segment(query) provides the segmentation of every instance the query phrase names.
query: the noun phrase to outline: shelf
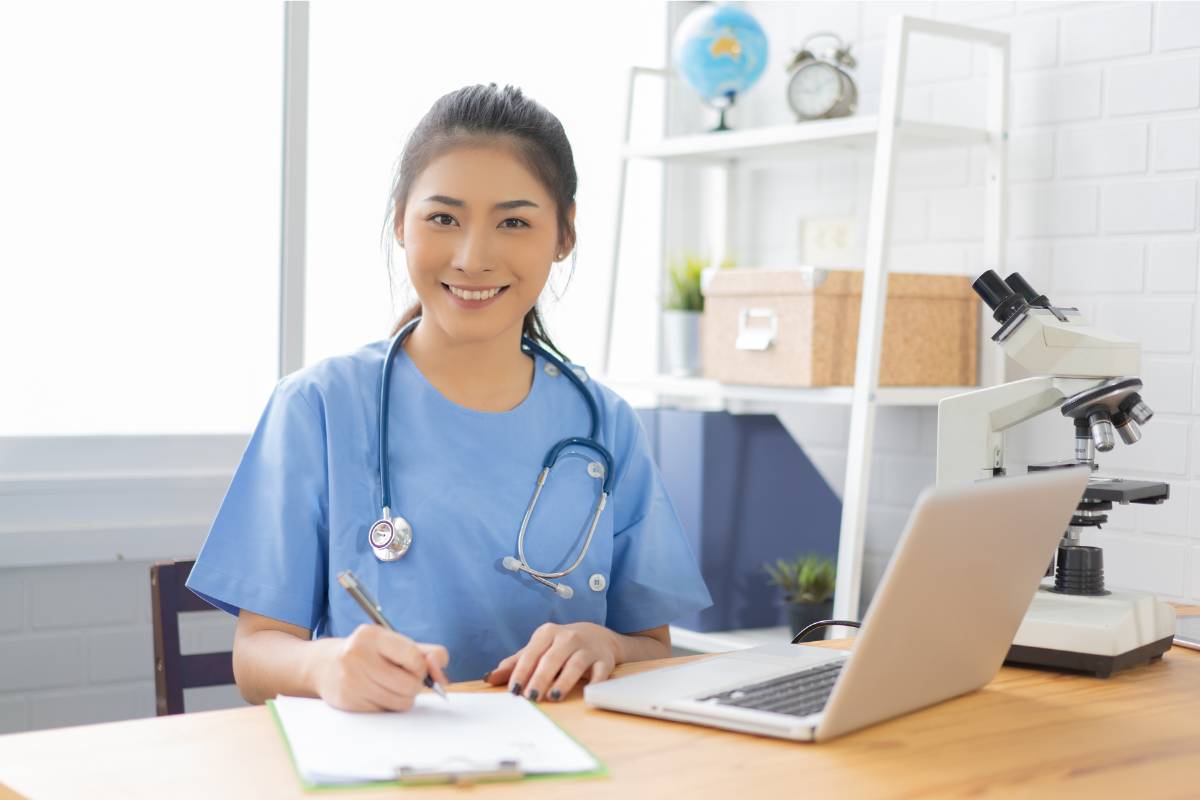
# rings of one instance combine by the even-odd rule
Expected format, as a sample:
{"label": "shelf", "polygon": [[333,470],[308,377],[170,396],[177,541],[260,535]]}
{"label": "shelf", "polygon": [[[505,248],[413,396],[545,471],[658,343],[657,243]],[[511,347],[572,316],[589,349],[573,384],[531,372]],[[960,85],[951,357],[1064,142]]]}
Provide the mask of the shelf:
{"label": "shelf", "polygon": [[[794,124],[674,137],[654,142],[628,144],[622,151],[626,158],[718,163],[731,160],[754,159],[769,159],[801,154],[814,148],[854,150],[873,147],[880,119],[874,114],[829,120],[821,120]],[[987,129],[913,121],[902,121],[896,124],[901,143],[922,146],[949,144],[970,145],[987,143],[990,134]]]}
{"label": "shelf", "polygon": [[[799,387],[776,387],[722,383],[704,378],[657,376],[645,378],[613,378],[600,380],[618,393],[629,391],[649,392],[663,397],[686,398],[722,407],[729,401],[744,401],[778,404],[849,404],[853,397],[853,388],[848,386],[807,388]],[[877,405],[906,406],[936,406],[941,399],[977,389],[978,385],[954,387],[884,387],[879,389],[876,398]]]}

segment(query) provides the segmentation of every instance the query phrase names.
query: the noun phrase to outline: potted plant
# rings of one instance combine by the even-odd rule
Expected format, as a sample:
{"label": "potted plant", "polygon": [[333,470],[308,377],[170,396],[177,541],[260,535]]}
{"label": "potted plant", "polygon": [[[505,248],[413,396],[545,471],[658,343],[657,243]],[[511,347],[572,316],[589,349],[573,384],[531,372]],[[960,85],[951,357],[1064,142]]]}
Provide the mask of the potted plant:
{"label": "potted plant", "polygon": [[777,559],[774,564],[765,564],[764,568],[770,577],[768,583],[781,588],[781,602],[787,609],[789,622],[793,636],[810,623],[831,618],[836,574],[836,568],[833,560],[816,554],[808,554],[792,559]]}
{"label": "potted plant", "polygon": [[[668,263],[667,269],[668,287],[663,309],[664,369],[668,374],[682,376],[696,375],[700,373],[700,339],[701,315],[704,309],[704,297],[702,291],[702,275],[709,265],[708,258],[689,253]],[[721,264],[721,268],[732,267],[732,261],[728,260]]]}

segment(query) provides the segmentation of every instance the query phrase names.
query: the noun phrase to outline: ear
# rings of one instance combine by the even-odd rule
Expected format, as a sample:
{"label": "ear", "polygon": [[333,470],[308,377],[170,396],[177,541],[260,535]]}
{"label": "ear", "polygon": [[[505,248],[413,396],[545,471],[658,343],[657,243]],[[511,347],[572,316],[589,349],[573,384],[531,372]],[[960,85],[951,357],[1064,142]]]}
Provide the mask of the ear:
{"label": "ear", "polygon": [[397,241],[402,248],[404,247],[404,218],[402,214],[397,214],[395,222],[394,231],[395,237]]}
{"label": "ear", "polygon": [[574,223],[576,215],[576,205],[573,201],[567,212],[567,218],[571,232],[568,235],[562,246],[562,252],[565,254],[571,251],[575,246]]}

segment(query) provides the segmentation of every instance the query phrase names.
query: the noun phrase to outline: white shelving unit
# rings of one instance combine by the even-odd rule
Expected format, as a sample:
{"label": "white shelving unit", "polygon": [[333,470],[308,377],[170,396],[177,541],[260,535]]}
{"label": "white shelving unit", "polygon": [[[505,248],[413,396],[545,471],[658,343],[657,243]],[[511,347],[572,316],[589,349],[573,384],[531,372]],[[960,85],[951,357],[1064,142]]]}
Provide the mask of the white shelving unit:
{"label": "white shelving unit", "polygon": [[[905,16],[894,16],[889,23],[878,114],[746,130],[675,137],[647,144],[629,143],[634,87],[638,76],[668,77],[668,70],[635,67],[630,73],[618,194],[617,222],[610,275],[602,372],[614,389],[650,392],[661,401],[685,399],[700,406],[737,411],[744,403],[772,407],[809,403],[842,403],[851,407],[847,466],[840,533],[834,617],[854,619],[858,617],[867,500],[876,407],[883,405],[933,406],[941,399],[969,387],[880,388],[878,383],[887,276],[886,257],[893,213],[892,190],[898,148],[980,144],[986,147],[984,260],[988,267],[1002,269],[1005,264],[1009,45],[1007,33]],[[723,172],[721,203],[725,210],[724,228],[718,231],[717,259],[734,251],[735,230],[732,208],[736,170],[743,164],[808,156],[816,152],[873,149],[874,159],[854,386],[806,389],[729,385],[707,380],[668,377],[628,378],[610,375],[610,354],[628,164],[632,159],[651,159],[666,163],[718,166]],[[943,37],[986,46],[989,55],[987,123],[979,128],[900,120],[910,37],[915,34]],[[727,649],[743,632],[716,634],[674,631],[696,650],[705,640],[714,647]],[[980,351],[981,384],[1003,381],[1003,363],[988,347]]]}

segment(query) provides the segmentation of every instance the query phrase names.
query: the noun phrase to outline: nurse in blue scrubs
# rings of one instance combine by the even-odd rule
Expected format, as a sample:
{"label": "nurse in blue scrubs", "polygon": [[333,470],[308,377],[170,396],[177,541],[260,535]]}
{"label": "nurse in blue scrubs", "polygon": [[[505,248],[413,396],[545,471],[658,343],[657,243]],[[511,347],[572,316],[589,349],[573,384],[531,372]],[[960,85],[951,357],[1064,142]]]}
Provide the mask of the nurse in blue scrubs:
{"label": "nurse in blue scrubs", "polygon": [[[408,274],[420,302],[399,320],[392,334],[416,320],[391,361],[387,451],[391,510],[412,524],[412,546],[397,560],[378,559],[367,536],[383,505],[379,455],[379,402],[387,339],[299,370],[278,382],[251,438],[188,581],[191,591],[238,617],[233,666],[242,696],[254,703],[281,694],[319,697],[348,710],[408,710],[427,673],[438,681],[482,679],[538,701],[564,699],[580,682],[604,680],[618,663],[669,656],[668,622],[712,604],[636,417],[627,403],[572,364],[581,388],[541,354],[522,348],[523,336],[554,352],[535,306],[553,265],[574,249],[576,175],[570,145],[557,118],[513,87],[469,86],[439,99],[411,134],[394,179],[389,225],[406,256]],[[517,535],[548,450],[562,439],[588,436],[592,418],[581,390],[590,393],[598,412],[596,439],[612,456],[611,492],[580,565],[557,582],[571,587],[569,599],[503,561],[518,557]],[[525,559],[536,571],[560,572],[579,558],[603,482],[595,451],[569,445],[550,474],[524,536]],[[376,598],[397,631],[373,626],[336,579],[349,568]]]}

